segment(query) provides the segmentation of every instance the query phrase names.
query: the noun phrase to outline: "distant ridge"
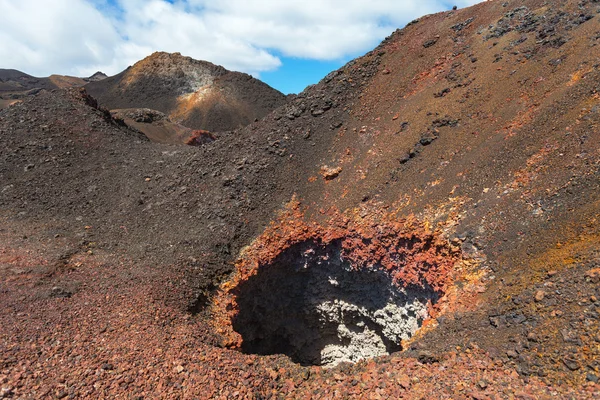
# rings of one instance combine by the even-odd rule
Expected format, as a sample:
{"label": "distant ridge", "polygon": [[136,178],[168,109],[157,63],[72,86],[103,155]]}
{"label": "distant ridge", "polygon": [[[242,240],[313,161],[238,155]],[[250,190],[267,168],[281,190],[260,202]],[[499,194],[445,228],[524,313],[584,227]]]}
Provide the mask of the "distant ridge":
{"label": "distant ridge", "polygon": [[35,94],[43,89],[50,90],[84,86],[86,83],[100,81],[107,77],[105,74],[99,71],[87,78],[82,78],[70,76],[54,74],[48,77],[39,78],[14,69],[0,69],[0,109],[5,108],[10,105],[20,101],[27,96]]}

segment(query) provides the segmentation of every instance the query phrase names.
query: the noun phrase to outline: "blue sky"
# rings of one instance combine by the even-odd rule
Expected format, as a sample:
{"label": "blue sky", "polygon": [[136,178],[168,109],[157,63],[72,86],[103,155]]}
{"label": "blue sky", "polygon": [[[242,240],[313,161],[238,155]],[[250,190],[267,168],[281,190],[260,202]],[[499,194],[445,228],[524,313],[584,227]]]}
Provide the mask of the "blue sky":
{"label": "blue sky", "polygon": [[88,76],[99,70],[112,76],[155,51],[179,52],[185,55],[219,64],[229,69],[250,73],[284,93],[297,93],[355,57],[370,51],[385,37],[411,20],[426,14],[474,4],[479,0],[403,0],[208,0],[0,0],[0,68],[14,68],[36,76],[47,76],[53,73],[80,76]]}
{"label": "blue sky", "polygon": [[307,86],[318,82],[329,73],[339,68],[352,58],[343,58],[338,60],[328,61],[282,57],[282,66],[276,70],[261,73],[259,78],[271,86],[286,94],[293,93],[299,93]]}

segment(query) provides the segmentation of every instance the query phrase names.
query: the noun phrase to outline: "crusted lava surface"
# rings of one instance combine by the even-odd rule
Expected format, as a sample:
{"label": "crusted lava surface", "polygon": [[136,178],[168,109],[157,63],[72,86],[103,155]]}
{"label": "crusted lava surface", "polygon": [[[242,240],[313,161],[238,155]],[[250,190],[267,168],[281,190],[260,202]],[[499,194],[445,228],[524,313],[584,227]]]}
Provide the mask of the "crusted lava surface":
{"label": "crusted lava surface", "polygon": [[286,96],[262,82],[246,74],[228,71],[224,68],[205,61],[200,61],[174,53],[157,52],[137,63],[116,76],[86,85],[88,92],[96,98],[102,106],[111,109],[148,108],[165,113],[175,122],[191,128],[212,131],[227,131],[245,126],[259,118],[263,117],[277,107],[286,102]]}
{"label": "crusted lava surface", "polygon": [[[138,132],[122,125],[81,90],[42,91],[0,112],[0,396],[19,398],[400,398],[597,398],[600,390],[600,179],[600,4],[596,1],[524,1],[488,1],[470,8],[426,16],[393,33],[373,51],[353,61],[256,122],[233,132],[214,133],[214,139],[195,147],[153,143]],[[289,316],[302,323],[290,327]]]}

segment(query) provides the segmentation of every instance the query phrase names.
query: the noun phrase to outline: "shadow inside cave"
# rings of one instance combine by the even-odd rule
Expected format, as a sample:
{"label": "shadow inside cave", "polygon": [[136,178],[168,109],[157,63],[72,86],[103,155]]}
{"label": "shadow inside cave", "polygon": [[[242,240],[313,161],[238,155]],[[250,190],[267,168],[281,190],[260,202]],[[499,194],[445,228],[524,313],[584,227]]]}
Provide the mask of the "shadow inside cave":
{"label": "shadow inside cave", "polygon": [[232,321],[233,327],[243,338],[241,351],[258,355],[284,354],[301,365],[334,366],[341,362],[354,362],[364,359],[388,354],[401,350],[401,341],[410,338],[428,317],[427,308],[429,302],[436,303],[439,294],[431,289],[416,287],[402,288],[394,283],[388,271],[378,265],[356,268],[343,256],[341,239],[324,245],[316,240],[309,240],[292,246],[280,254],[271,264],[259,267],[258,273],[239,285],[237,291],[238,312]]}

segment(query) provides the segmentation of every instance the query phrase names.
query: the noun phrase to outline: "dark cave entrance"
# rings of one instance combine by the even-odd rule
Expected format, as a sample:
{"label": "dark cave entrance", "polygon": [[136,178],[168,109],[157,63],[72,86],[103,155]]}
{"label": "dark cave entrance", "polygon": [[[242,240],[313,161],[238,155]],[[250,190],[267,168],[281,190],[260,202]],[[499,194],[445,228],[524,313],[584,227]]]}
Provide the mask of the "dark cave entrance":
{"label": "dark cave entrance", "polygon": [[325,244],[312,240],[294,245],[280,254],[271,264],[261,267],[256,275],[239,284],[237,291],[238,312],[232,321],[233,329],[242,336],[242,352],[261,355],[284,354],[299,364],[310,365],[334,366],[341,362],[354,362],[364,359],[388,354],[401,350],[401,341],[410,338],[428,317],[427,306],[429,302],[435,303],[439,297],[435,291],[417,287],[401,288],[394,284],[389,273],[376,265],[369,268],[355,268],[343,256],[341,240]]}

